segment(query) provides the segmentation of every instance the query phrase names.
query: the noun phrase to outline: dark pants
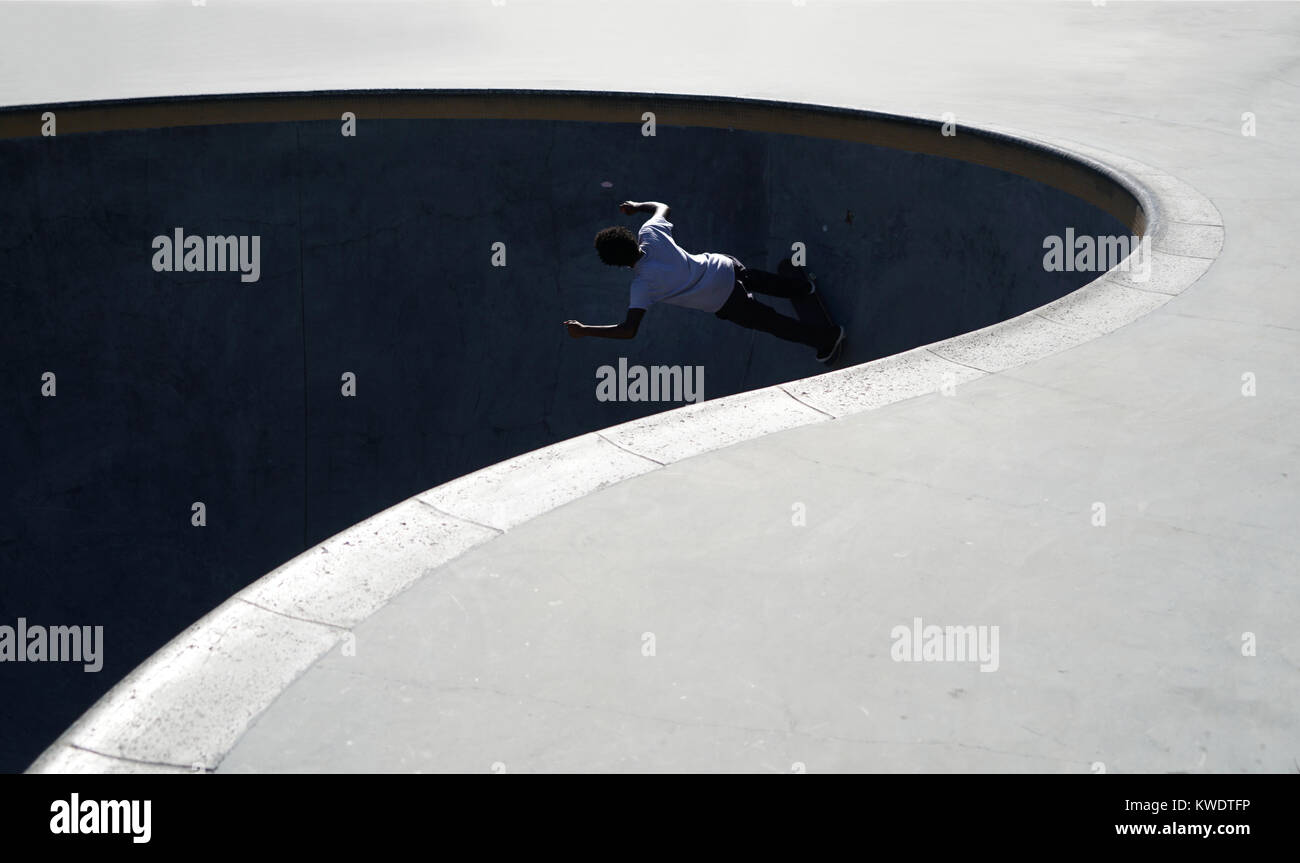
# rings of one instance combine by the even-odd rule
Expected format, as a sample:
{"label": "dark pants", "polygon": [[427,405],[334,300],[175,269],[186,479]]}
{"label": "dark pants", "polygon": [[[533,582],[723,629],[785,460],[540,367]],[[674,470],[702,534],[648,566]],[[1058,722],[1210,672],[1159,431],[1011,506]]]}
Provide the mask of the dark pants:
{"label": "dark pants", "polygon": [[741,326],[766,332],[785,340],[804,344],[821,351],[830,347],[839,333],[836,328],[811,325],[782,314],[771,307],[753,298],[750,294],[755,293],[789,299],[809,295],[810,283],[802,278],[791,278],[767,272],[747,268],[734,256],[736,280],[731,295],[715,315]]}

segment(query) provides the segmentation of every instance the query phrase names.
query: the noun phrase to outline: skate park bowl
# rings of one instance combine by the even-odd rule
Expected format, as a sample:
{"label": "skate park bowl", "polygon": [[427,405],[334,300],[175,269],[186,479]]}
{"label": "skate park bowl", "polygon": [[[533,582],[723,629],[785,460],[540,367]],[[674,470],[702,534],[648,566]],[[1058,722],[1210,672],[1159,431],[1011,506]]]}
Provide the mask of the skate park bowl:
{"label": "skate park bowl", "polygon": [[[7,241],[0,245],[6,399],[3,624],[104,626],[102,670],[85,674],[80,663],[3,662],[3,770],[21,770],[49,746],[35,770],[214,769],[239,735],[286,685],[384,602],[469,547],[587,492],[706,450],[797,424],[824,421],[996,372],[1098,337],[1157,307],[1201,275],[1216,253],[1189,251],[1177,207],[1218,214],[1192,189],[1132,161],[1002,132],[862,111],[750,100],[637,94],[494,91],[288,93],[23,107],[0,111],[0,174]],[[668,202],[677,242],[689,251],[724,251],[761,270],[800,253],[849,343],[837,370],[828,374],[808,350],[687,309],[655,306],[636,340],[569,339],[560,322],[612,323],[623,319],[630,273],[600,264],[591,239],[605,225],[639,225],[616,209],[624,199]],[[1152,242],[1148,273],[1045,268],[1045,237],[1144,237]],[[620,365],[702,370],[703,402],[604,400],[596,394],[600,368]],[[256,268],[187,267],[156,244],[177,236],[257,238]]]}

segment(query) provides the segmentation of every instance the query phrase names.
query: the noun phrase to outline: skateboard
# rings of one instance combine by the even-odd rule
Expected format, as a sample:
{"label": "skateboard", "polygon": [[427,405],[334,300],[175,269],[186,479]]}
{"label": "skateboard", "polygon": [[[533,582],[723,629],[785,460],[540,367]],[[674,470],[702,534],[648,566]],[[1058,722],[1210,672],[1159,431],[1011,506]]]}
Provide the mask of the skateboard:
{"label": "skateboard", "polygon": [[[820,289],[815,291],[811,296],[792,297],[790,301],[799,320],[807,324],[818,326],[836,326],[826,306]],[[816,289],[816,276],[802,268],[794,266],[791,259],[787,257],[778,264],[777,273],[781,276],[809,281]],[[837,361],[843,345],[842,337],[830,357],[822,361],[830,365]]]}

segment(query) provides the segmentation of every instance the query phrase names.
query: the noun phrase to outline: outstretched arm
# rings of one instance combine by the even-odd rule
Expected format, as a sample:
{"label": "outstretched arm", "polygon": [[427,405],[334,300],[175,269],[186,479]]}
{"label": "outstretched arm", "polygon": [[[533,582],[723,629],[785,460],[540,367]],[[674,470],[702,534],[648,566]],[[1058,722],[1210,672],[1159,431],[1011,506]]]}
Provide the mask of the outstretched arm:
{"label": "outstretched arm", "polygon": [[626,215],[631,215],[638,212],[649,213],[656,217],[667,219],[670,213],[670,206],[659,202],[641,202],[625,201],[620,206],[621,211]]}
{"label": "outstretched arm", "polygon": [[631,339],[635,337],[645,313],[645,309],[635,308],[629,308],[624,322],[620,324],[608,325],[586,325],[574,320],[569,320],[564,322],[570,336],[574,338],[589,336],[618,339]]}

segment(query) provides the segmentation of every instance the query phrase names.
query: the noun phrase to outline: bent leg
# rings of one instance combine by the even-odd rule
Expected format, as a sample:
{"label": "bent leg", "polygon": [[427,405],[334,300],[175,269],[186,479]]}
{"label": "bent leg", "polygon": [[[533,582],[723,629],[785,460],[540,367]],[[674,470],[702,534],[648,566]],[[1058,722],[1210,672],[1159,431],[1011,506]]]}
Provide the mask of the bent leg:
{"label": "bent leg", "polygon": [[808,296],[811,292],[811,283],[804,277],[789,277],[769,272],[741,267],[737,273],[737,277],[747,291],[787,299]]}
{"label": "bent leg", "polygon": [[730,321],[738,325],[768,333],[785,340],[803,344],[815,348],[820,352],[829,347],[838,335],[838,328],[813,326],[785,315],[751,297],[738,285],[724,306],[715,313],[717,317]]}

